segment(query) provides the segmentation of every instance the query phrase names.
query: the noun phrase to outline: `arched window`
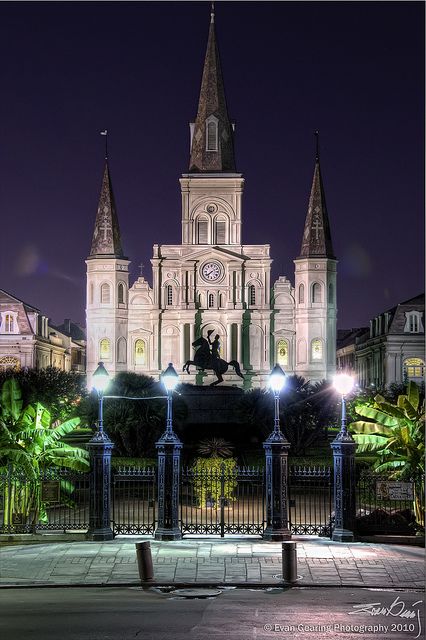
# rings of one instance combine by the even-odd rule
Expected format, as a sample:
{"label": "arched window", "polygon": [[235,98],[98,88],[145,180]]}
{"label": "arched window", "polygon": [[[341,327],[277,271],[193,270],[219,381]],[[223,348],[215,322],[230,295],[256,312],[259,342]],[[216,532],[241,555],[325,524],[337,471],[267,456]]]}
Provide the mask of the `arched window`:
{"label": "arched window", "polygon": [[124,284],[120,282],[118,285],[118,294],[117,298],[118,300],[118,304],[124,304]]}
{"label": "arched window", "polygon": [[6,314],[5,317],[5,333],[14,333],[15,329],[14,316],[11,314]]}
{"label": "arched window", "polygon": [[20,361],[17,357],[9,356],[4,356],[0,358],[0,371],[8,369],[20,370]]}
{"label": "arched window", "polygon": [[404,374],[407,379],[422,378],[422,380],[424,376],[424,372],[425,364],[420,358],[409,358],[404,361]]}
{"label": "arched window", "polygon": [[170,306],[173,305],[173,288],[171,285],[167,285],[166,290],[166,304]]}
{"label": "arched window", "polygon": [[198,244],[207,244],[208,242],[208,220],[203,218],[199,218],[197,222],[197,238]]}
{"label": "arched window", "polygon": [[304,302],[304,285],[303,283],[299,285],[299,304],[303,304]]}
{"label": "arched window", "polygon": [[312,340],[311,347],[311,359],[314,361],[319,361],[323,359],[323,344],[321,339],[317,338],[317,339]]}
{"label": "arched window", "polygon": [[312,287],[312,302],[314,303],[318,303],[322,302],[321,287],[322,286],[318,283],[314,283]]}
{"label": "arched window", "polygon": [[249,288],[249,304],[251,305],[255,305],[256,303],[256,289],[254,285],[250,285]]}
{"label": "arched window", "polygon": [[285,366],[288,365],[288,344],[287,340],[282,340],[278,341],[277,346],[276,359],[277,363],[281,366]]}
{"label": "arched window", "polygon": [[334,294],[333,287],[332,283],[329,283],[328,292],[328,301],[329,303],[333,303],[334,301]]}
{"label": "arched window", "polygon": [[219,245],[221,244],[225,244],[226,242],[226,221],[221,219],[219,219],[215,221],[215,243]]}
{"label": "arched window", "polygon": [[107,283],[103,283],[101,286],[101,303],[104,304],[109,304],[110,302],[110,285]]}
{"label": "arched window", "polygon": [[117,342],[117,362],[120,363],[126,363],[127,359],[127,347],[126,340],[124,337],[120,337]]}
{"label": "arched window", "polygon": [[208,296],[208,306],[209,308],[213,308],[214,306],[214,294],[210,293]]}
{"label": "arched window", "polygon": [[136,365],[145,365],[146,363],[146,344],[144,340],[143,339],[139,339],[135,341],[134,356],[134,360]]}
{"label": "arched window", "polygon": [[211,120],[207,122],[206,137],[206,151],[218,151],[218,124],[216,120]]}
{"label": "arched window", "polygon": [[101,361],[110,360],[111,358],[111,347],[110,340],[107,338],[103,338],[100,342],[100,359]]}

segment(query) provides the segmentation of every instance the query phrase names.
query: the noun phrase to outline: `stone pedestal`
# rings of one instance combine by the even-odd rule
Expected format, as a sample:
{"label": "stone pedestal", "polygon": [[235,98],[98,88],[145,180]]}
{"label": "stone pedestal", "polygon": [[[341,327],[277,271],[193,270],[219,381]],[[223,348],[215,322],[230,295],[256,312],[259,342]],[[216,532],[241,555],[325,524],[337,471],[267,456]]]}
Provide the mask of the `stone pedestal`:
{"label": "stone pedestal", "polygon": [[333,451],[334,465],[334,505],[335,523],[332,535],[332,540],[342,542],[350,542],[354,540],[355,507],[355,458],[356,444],[351,435],[346,431],[341,431],[330,445]]}
{"label": "stone pedestal", "polygon": [[180,540],[182,537],[182,533],[179,527],[179,498],[180,476],[180,456],[182,444],[175,434],[166,431],[156,444],[158,455],[158,526],[154,535],[156,540]]}
{"label": "stone pedestal", "polygon": [[288,452],[290,444],[281,431],[274,431],[263,444],[265,452],[266,464],[266,495],[267,517],[267,526],[263,535],[264,540],[280,541],[291,540],[291,531],[289,527],[288,474]]}
{"label": "stone pedestal", "polygon": [[88,539],[100,541],[105,540],[111,540],[114,536],[111,527],[111,516],[110,512],[111,502],[111,456],[114,445],[106,433],[102,431],[98,431],[88,443],[91,464],[89,506],[89,529],[87,535]]}

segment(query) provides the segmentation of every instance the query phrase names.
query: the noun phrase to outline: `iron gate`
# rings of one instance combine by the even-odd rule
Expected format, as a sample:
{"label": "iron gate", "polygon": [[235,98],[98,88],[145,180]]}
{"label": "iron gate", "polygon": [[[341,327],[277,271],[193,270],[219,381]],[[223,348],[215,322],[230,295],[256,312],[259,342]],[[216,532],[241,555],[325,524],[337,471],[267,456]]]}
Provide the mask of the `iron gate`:
{"label": "iron gate", "polygon": [[141,469],[127,468],[121,468],[113,474],[112,499],[112,526],[114,534],[153,534],[155,530],[157,509],[156,486],[156,470],[152,468]]}
{"label": "iron gate", "polygon": [[331,537],[332,531],[332,516],[333,470],[329,467],[290,467],[289,474],[289,498],[290,512],[289,516],[291,532],[294,534],[327,536]]}
{"label": "iron gate", "polygon": [[263,469],[253,468],[237,468],[231,472],[223,466],[219,469],[213,469],[198,471],[191,469],[184,469],[181,478],[181,496],[180,511],[181,529],[183,534],[216,534],[222,537],[226,534],[241,534],[262,535],[266,525],[264,473]]}

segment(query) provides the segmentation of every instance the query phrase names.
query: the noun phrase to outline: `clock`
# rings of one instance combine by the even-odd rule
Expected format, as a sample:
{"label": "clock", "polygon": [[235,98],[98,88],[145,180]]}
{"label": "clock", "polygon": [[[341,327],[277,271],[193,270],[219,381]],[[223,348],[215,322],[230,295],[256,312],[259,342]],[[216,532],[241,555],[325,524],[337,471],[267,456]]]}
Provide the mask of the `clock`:
{"label": "clock", "polygon": [[211,261],[213,262],[208,262],[203,265],[201,271],[201,275],[206,281],[211,282],[217,281],[221,277],[222,273],[222,266],[220,263]]}

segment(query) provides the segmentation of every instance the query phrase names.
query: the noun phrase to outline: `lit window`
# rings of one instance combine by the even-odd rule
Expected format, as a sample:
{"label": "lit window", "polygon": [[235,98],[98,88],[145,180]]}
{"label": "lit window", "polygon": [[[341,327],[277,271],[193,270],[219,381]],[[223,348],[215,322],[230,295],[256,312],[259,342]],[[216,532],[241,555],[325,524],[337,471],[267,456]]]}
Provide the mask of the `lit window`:
{"label": "lit window", "polygon": [[198,243],[201,244],[207,244],[208,242],[208,221],[204,219],[200,219],[199,221],[198,219],[197,229]]}
{"label": "lit window", "polygon": [[14,316],[11,314],[6,314],[5,317],[5,333],[14,333],[15,329]]}
{"label": "lit window", "polygon": [[304,302],[304,285],[302,282],[299,287],[299,304],[303,304]]}
{"label": "lit window", "polygon": [[315,361],[322,360],[323,356],[323,345],[321,340],[319,339],[314,339],[311,344],[311,358]]}
{"label": "lit window", "polygon": [[20,361],[18,358],[11,356],[4,356],[0,358],[0,371],[8,369],[20,370]]}
{"label": "lit window", "polygon": [[226,221],[222,220],[217,220],[215,223],[215,240],[216,244],[225,244],[226,242]]}
{"label": "lit window", "polygon": [[109,284],[105,283],[101,285],[101,303],[105,304],[109,304],[110,302],[110,288]]}
{"label": "lit window", "polygon": [[214,306],[214,294],[209,294],[208,297],[208,306],[209,308],[213,308]]}
{"label": "lit window", "polygon": [[173,304],[173,288],[171,285],[167,285],[166,289],[166,293],[167,305],[169,305],[169,306]]}
{"label": "lit window", "polygon": [[408,379],[419,378],[423,378],[424,374],[424,362],[419,358],[410,358],[405,360],[404,365],[404,369],[405,375]]}
{"label": "lit window", "polygon": [[319,303],[322,301],[321,290],[321,285],[318,283],[314,283],[312,289],[312,302],[315,303]]}
{"label": "lit window", "polygon": [[277,349],[276,360],[279,365],[288,365],[288,342],[285,340],[280,340],[277,344]]}
{"label": "lit window", "polygon": [[118,286],[118,303],[120,304],[124,304],[124,285],[121,283],[119,283]]}
{"label": "lit window", "polygon": [[142,365],[146,364],[146,344],[144,340],[140,339],[138,339],[135,343],[135,364]]}
{"label": "lit window", "polygon": [[207,129],[206,134],[207,138],[207,142],[206,151],[218,151],[218,126],[216,121],[210,120],[212,121],[207,122]]}
{"label": "lit window", "polygon": [[100,359],[101,361],[110,360],[111,356],[111,352],[110,341],[108,338],[105,338],[100,340]]}
{"label": "lit window", "polygon": [[249,290],[249,304],[251,305],[255,305],[256,303],[256,289],[254,285],[250,285]]}

